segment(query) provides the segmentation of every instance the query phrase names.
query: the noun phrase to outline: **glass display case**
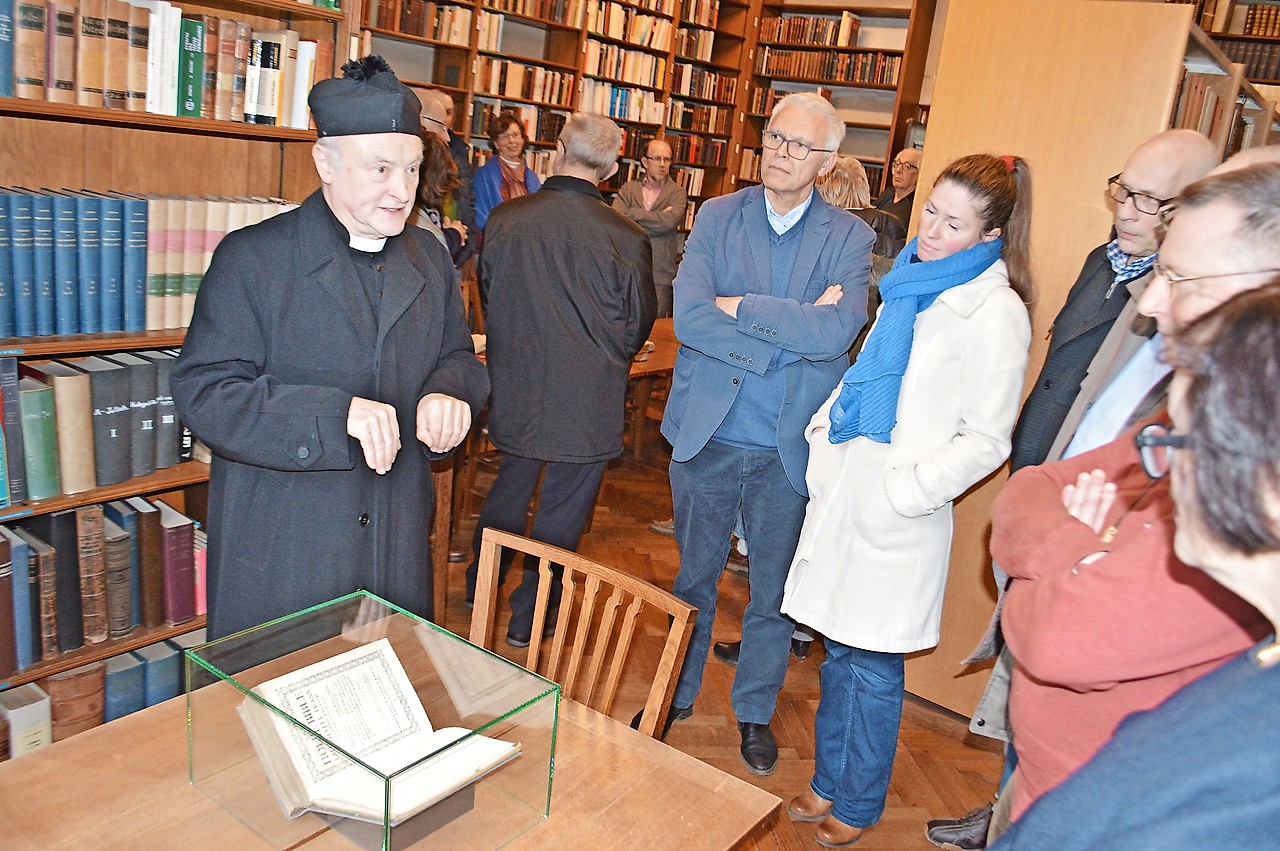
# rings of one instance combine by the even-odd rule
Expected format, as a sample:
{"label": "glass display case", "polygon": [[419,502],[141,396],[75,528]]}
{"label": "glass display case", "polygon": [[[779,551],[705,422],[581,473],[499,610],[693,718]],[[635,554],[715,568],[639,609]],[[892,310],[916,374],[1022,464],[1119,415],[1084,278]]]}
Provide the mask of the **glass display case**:
{"label": "glass display case", "polygon": [[560,686],[363,591],[186,651],[190,783],[276,848],[286,848],[324,831],[335,831],[359,848],[407,848],[415,844],[470,849],[499,847],[548,816]]}

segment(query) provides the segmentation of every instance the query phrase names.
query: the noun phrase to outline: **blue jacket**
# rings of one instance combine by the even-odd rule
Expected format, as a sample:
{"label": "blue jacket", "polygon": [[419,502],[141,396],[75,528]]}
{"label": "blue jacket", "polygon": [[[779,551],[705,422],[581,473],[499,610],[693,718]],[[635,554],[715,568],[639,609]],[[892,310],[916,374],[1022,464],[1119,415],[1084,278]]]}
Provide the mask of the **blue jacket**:
{"label": "blue jacket", "polygon": [[[496,155],[475,171],[473,182],[476,227],[483,230],[491,210],[503,201],[500,191],[501,181],[501,171],[499,161]],[[525,166],[525,184],[529,194],[538,191],[541,186],[541,181],[533,170]]]}
{"label": "blue jacket", "polygon": [[[673,446],[673,461],[688,461],[704,447],[727,415],[747,371],[762,375],[770,368],[785,370],[786,386],[778,428],[778,450],[791,485],[806,496],[805,475],[808,453],[803,429],[839,381],[849,363],[845,355],[866,320],[867,291],[875,234],[864,222],[814,196],[802,224],[802,242],[786,299],[771,296],[770,237],[762,186],[754,186],[704,203],[698,214],[674,283],[674,328],[680,344],[661,432]],[[814,307],[813,302],[832,284],[842,284],[845,293],[837,306]],[[735,319],[715,306],[717,296],[744,296]]]}

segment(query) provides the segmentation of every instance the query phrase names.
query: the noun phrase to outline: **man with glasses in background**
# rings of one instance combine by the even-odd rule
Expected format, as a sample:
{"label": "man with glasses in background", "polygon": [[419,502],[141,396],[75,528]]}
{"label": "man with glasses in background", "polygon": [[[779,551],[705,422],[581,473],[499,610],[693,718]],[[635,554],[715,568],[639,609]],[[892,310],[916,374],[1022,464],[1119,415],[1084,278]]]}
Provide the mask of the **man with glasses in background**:
{"label": "man with glasses in background", "polygon": [[673,150],[663,139],[652,139],[646,146],[641,160],[643,177],[629,181],[622,185],[612,203],[612,207],[638,223],[650,238],[653,252],[653,276],[658,302],[658,317],[672,316],[672,284],[684,242],[684,235],[680,229],[684,222],[688,205],[688,196],[685,190],[670,177]]}
{"label": "man with glasses in background", "polygon": [[918,148],[903,148],[893,160],[890,169],[891,181],[876,200],[873,206],[897,217],[909,231],[911,215],[922,153]]}
{"label": "man with glasses in background", "polygon": [[777,764],[777,744],[769,727],[787,668],[792,624],[780,611],[783,588],[805,513],[808,448],[803,429],[845,372],[847,350],[863,324],[874,232],[857,218],[824,202],[813,189],[817,176],[830,170],[846,128],[829,102],[814,93],[796,93],[779,101],[762,136],[762,184],[704,202],[695,222],[674,285],[675,331],[681,342],[661,431],[673,446],[670,474],[681,563],[672,591],[699,611],[667,723],[691,716],[712,640],[718,581],[725,567],[734,525],[741,513],[751,547],[750,600],[743,617],[742,644],[731,697],[741,736],[741,757],[751,773],[770,774]]}

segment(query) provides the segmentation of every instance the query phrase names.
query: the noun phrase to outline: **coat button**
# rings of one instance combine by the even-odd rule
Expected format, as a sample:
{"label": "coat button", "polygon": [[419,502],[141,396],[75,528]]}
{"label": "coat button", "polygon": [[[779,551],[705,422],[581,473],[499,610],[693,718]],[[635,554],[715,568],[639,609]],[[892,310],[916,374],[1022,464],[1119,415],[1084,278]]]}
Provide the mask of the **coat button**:
{"label": "coat button", "polygon": [[732,384],[734,385],[738,385],[739,383],[739,379],[735,377],[735,378],[732,379]]}
{"label": "coat button", "polygon": [[297,450],[297,458],[304,460],[309,457],[309,448],[305,446],[300,446]]}
{"label": "coat button", "polygon": [[746,362],[748,365],[752,365],[754,362],[753,358],[747,357]]}
{"label": "coat button", "polygon": [[370,519],[367,513],[362,513],[359,517],[359,522],[361,526],[366,526],[370,523]]}
{"label": "coat button", "polygon": [[1046,379],[1043,383],[1043,389],[1047,390],[1052,389],[1053,385],[1053,379]]}
{"label": "coat button", "polygon": [[985,725],[985,720],[981,719],[977,719],[976,721],[976,725],[980,727],[986,726]]}

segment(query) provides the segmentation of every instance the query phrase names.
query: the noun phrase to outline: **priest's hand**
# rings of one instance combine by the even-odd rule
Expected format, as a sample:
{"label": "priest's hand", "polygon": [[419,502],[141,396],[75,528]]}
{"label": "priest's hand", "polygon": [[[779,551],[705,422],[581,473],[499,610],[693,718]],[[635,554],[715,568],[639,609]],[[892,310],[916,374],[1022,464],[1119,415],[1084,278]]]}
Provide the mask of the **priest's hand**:
{"label": "priest's hand", "polygon": [[417,406],[416,427],[416,437],[433,452],[442,453],[453,449],[466,437],[471,425],[471,409],[467,403],[453,397],[439,393],[432,393],[421,398]]}
{"label": "priest's hand", "polygon": [[353,396],[349,408],[347,422],[347,434],[360,441],[366,465],[380,475],[388,472],[401,446],[399,428],[395,408],[387,404]]}

